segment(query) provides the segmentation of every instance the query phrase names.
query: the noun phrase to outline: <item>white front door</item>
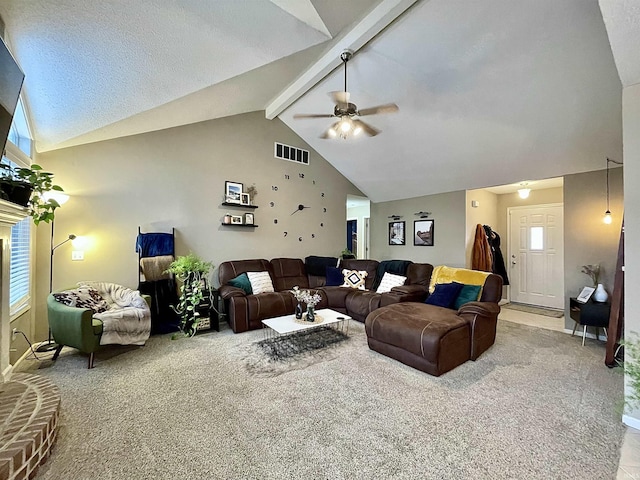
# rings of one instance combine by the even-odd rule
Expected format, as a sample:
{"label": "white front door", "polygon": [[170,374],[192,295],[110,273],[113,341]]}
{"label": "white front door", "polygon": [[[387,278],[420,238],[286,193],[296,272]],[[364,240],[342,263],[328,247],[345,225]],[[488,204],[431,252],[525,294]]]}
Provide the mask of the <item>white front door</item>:
{"label": "white front door", "polygon": [[563,206],[555,204],[525,207],[513,207],[508,209],[509,233],[509,253],[508,258],[510,284],[510,301],[515,302],[562,309],[564,305],[563,220]]}

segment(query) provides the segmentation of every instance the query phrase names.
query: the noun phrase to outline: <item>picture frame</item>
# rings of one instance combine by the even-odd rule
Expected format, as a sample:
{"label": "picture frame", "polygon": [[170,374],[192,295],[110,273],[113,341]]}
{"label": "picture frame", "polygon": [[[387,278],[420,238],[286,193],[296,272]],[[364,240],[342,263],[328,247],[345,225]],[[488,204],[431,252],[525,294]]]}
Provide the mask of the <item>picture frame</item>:
{"label": "picture frame", "polygon": [[579,303],[587,303],[595,291],[595,287],[591,287],[585,286],[587,287],[584,287],[579,295],[576,299]]}
{"label": "picture frame", "polygon": [[255,224],[254,223],[254,214],[252,213],[245,213],[244,218],[244,224],[251,225]]}
{"label": "picture frame", "polygon": [[241,197],[243,190],[243,184],[238,182],[225,181],[225,203],[234,203],[241,204]]}
{"label": "picture frame", "polygon": [[231,224],[240,225],[244,224],[243,223],[243,218],[242,216],[232,215],[231,218]]}
{"label": "picture frame", "polygon": [[240,203],[243,205],[250,205],[250,195],[247,193],[242,193],[241,192],[240,197],[241,198]]}
{"label": "picture frame", "polygon": [[396,221],[392,222],[389,222],[388,237],[388,245],[405,245],[406,243],[405,227],[406,223],[405,221]]}
{"label": "picture frame", "polygon": [[434,246],[434,227],[435,221],[432,219],[426,219],[421,220],[414,220],[414,246]]}

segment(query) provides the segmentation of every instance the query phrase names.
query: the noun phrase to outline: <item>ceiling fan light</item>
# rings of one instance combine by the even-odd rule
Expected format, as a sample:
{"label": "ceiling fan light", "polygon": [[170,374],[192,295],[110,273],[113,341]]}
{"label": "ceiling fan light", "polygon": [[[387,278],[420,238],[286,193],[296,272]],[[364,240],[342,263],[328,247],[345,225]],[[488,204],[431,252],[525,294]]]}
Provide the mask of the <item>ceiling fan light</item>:
{"label": "ceiling fan light", "polygon": [[346,118],[343,118],[340,123],[340,129],[343,133],[347,133],[350,131],[352,126],[350,120]]}
{"label": "ceiling fan light", "polygon": [[328,129],[328,135],[333,138],[334,137],[336,137],[337,133],[334,127],[332,127]]}
{"label": "ceiling fan light", "polygon": [[362,127],[358,126],[356,126],[353,132],[353,134],[354,136],[360,134],[362,131]]}

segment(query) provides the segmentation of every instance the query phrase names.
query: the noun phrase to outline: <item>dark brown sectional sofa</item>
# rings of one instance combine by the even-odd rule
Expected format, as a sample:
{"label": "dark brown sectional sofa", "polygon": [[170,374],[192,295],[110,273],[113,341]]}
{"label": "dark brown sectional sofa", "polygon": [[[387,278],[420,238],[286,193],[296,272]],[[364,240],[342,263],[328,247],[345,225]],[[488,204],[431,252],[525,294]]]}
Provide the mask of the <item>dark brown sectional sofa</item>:
{"label": "dark brown sectional sofa", "polygon": [[[322,298],[316,309],[329,308],[346,314],[362,323],[370,312],[382,306],[408,301],[421,302],[426,299],[433,266],[429,264],[406,262],[406,283],[402,286],[393,288],[389,293],[378,294],[371,290],[379,283],[378,273],[380,262],[374,260],[344,259],[340,261],[340,268],[367,271],[365,290],[336,286],[325,286],[325,276],[314,266],[312,273],[307,273],[311,258],[324,258],[330,264],[332,259],[337,265],[338,259],[329,257],[308,257],[305,261],[296,258],[256,259],[223,262],[219,267],[218,276],[220,287],[220,293],[224,301],[229,323],[235,333],[262,328],[261,320],[294,313],[296,302],[290,291],[295,285],[303,289],[317,289]],[[260,272],[268,270],[276,292],[247,295],[245,291],[227,284],[232,279],[245,272]]]}

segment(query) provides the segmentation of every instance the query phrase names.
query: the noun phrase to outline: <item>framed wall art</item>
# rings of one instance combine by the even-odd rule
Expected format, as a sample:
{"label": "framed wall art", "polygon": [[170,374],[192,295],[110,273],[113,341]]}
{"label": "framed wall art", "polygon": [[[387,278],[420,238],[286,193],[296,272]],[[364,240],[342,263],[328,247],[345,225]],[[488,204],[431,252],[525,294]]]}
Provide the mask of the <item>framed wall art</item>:
{"label": "framed wall art", "polygon": [[229,181],[225,181],[225,202],[230,203],[236,203],[241,204],[241,198],[243,190],[243,184],[241,183]]}
{"label": "framed wall art", "polygon": [[241,193],[241,202],[239,202],[243,205],[250,205],[250,195],[247,193]]}
{"label": "framed wall art", "polygon": [[580,294],[576,299],[578,302],[583,303],[587,303],[591,296],[594,292],[595,291],[595,287],[590,287],[586,286],[588,287],[584,287]]}
{"label": "framed wall art", "polygon": [[245,213],[244,218],[244,224],[249,225],[253,225],[254,223],[254,214],[252,213]]}
{"label": "framed wall art", "polygon": [[405,245],[405,221],[395,221],[393,222],[389,222],[389,237],[388,239],[389,245]]}
{"label": "framed wall art", "polygon": [[242,225],[243,223],[243,217],[241,216],[232,215],[231,218],[231,224]]}
{"label": "framed wall art", "polygon": [[434,246],[434,220],[430,219],[431,220],[414,220],[414,246]]}

